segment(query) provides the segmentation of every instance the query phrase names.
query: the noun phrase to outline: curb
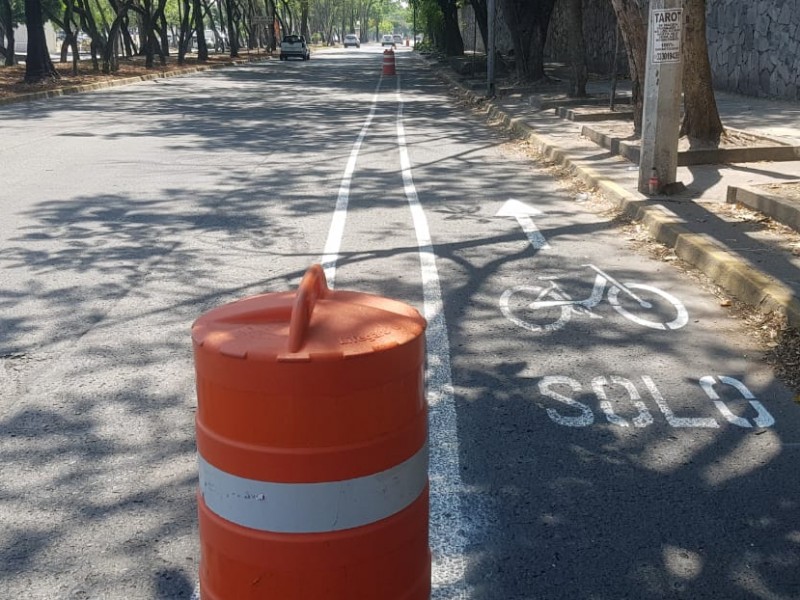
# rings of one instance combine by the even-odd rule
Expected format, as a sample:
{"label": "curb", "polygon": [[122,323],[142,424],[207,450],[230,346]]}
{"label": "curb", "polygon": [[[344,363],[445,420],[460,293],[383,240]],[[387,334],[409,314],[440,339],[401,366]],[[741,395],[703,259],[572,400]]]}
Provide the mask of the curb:
{"label": "curb", "polygon": [[270,56],[254,60],[234,60],[229,62],[206,65],[198,65],[186,67],[181,70],[146,74],[119,79],[71,86],[57,89],[32,92],[9,98],[0,99],[0,106],[49,98],[121,86],[139,82],[178,76],[239,65],[263,62],[271,59]]}
{"label": "curb", "polygon": [[[633,112],[629,104],[624,104],[626,110],[618,110],[612,111],[607,108],[598,107],[593,110],[580,110],[566,106],[555,106],[554,113],[564,119],[576,122],[586,122],[631,121],[633,118]],[[579,107],[583,109],[588,107]]]}
{"label": "curb", "polygon": [[[725,163],[738,163],[768,161],[796,161],[800,156],[800,146],[794,146],[763,136],[749,135],[752,137],[773,144],[769,146],[745,148],[693,149],[679,151],[677,155],[677,166],[688,166]],[[638,163],[640,155],[640,146],[638,142],[631,142],[624,138],[615,137],[596,130],[592,125],[583,125],[581,135],[613,153],[622,156],[631,162]],[[727,126],[726,131],[741,134],[746,133]]]}
{"label": "curb", "polygon": [[[726,201],[730,203],[738,203],[760,212],[793,229],[800,232],[800,208],[795,203],[789,202],[779,196],[763,190],[763,186],[756,187],[743,185],[728,187]],[[785,181],[781,183],[794,183],[798,182]]]}
{"label": "curb", "polygon": [[439,76],[459,88],[459,92],[475,103],[486,104],[486,117],[500,120],[508,130],[526,139],[542,157],[559,165],[567,167],[584,182],[597,188],[617,205],[618,209],[628,217],[645,225],[650,235],[657,241],[673,249],[679,258],[701,271],[724,290],[763,314],[777,313],[784,316],[789,327],[800,327],[800,302],[791,289],[753,266],[746,260],[730,252],[705,235],[692,232],[681,224],[680,219],[670,214],[662,207],[644,205],[649,200],[646,196],[627,190],[588,167],[581,165],[565,151],[545,140],[534,129],[520,118],[513,118],[485,98],[477,96],[449,74],[438,70]]}

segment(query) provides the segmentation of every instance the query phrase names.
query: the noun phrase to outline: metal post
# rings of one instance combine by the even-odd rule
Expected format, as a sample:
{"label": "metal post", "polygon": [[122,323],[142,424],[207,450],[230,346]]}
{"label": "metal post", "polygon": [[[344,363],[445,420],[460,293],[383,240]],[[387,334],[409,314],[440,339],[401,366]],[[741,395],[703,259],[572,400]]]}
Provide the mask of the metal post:
{"label": "metal post", "polygon": [[682,0],[652,0],[650,7],[644,93],[643,126],[639,170],[638,188],[641,193],[657,194],[665,185],[676,182],[682,83],[682,53],[683,21]]}
{"label": "metal post", "polygon": [[614,51],[612,59],[611,76],[611,81],[609,110],[613,111],[615,110],[615,103],[616,99],[615,97],[617,85],[618,73],[617,65],[619,52],[620,30],[619,24],[615,29],[615,38]]}
{"label": "metal post", "polygon": [[416,18],[417,16],[417,4],[416,0],[412,0],[413,13],[412,20],[412,25],[413,43],[412,45],[415,50],[417,38]]}

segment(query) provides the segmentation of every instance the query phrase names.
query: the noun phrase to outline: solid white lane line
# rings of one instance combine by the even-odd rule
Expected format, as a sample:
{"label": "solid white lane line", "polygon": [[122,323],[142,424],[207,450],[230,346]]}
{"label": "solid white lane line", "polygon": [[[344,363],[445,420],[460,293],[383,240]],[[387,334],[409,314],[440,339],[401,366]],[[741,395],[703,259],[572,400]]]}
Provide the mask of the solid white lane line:
{"label": "solid white lane line", "polygon": [[[462,512],[461,502],[464,489],[460,473],[456,415],[451,370],[449,342],[435,254],[426,217],[419,201],[412,174],[403,121],[403,103],[399,74],[396,90],[398,104],[397,117],[397,135],[403,184],[416,232],[423,287],[423,313],[428,322],[426,334],[427,344],[427,398],[429,403],[430,493],[430,543],[433,554],[432,600],[458,600],[467,598],[465,549],[467,545],[465,522]],[[471,515],[472,525],[480,519],[479,515]]]}
{"label": "solid white lane line", "polygon": [[320,262],[324,270],[328,285],[333,290],[335,282],[336,265],[344,232],[352,178],[361,146],[373,119],[376,109],[383,76],[381,74],[375,89],[370,110],[358,136],[353,145],[340,185],[337,199],[327,239]]}

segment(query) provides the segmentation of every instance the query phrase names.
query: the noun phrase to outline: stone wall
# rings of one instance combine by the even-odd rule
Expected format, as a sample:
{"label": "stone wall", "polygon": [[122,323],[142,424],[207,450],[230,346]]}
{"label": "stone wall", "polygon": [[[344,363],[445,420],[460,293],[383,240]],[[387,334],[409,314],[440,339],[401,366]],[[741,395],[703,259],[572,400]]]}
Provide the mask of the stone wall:
{"label": "stone wall", "polygon": [[[610,2],[599,2],[595,0],[583,0],[584,38],[586,42],[587,67],[590,72],[600,74],[611,74],[616,32],[616,17]],[[551,21],[545,52],[547,59],[559,62],[568,62],[568,24],[563,13],[562,4],[557,1]],[[617,73],[623,75],[627,75],[628,67],[624,44],[620,37],[617,61]]]}
{"label": "stone wall", "polygon": [[[476,52],[481,53],[485,53],[485,48],[482,37],[474,16],[474,8],[470,5],[466,5],[459,10],[459,23],[465,50],[467,52],[472,52],[474,46]],[[496,4],[495,35],[495,42],[496,50],[502,54],[506,54],[513,49],[513,43],[510,34],[504,20],[502,9],[498,0]]]}
{"label": "stone wall", "polygon": [[716,88],[754,96],[764,96],[800,100],[800,0],[708,0],[707,32],[714,84]]}
{"label": "stone wall", "polygon": [[[707,0],[707,36],[714,85],[716,89],[731,91],[747,95],[800,100],[800,0]],[[584,0],[584,34],[587,41],[587,59],[589,71],[604,75],[610,72],[616,23],[610,3],[593,0]],[[557,9],[553,15],[546,52],[549,60],[567,62],[567,24],[562,13]],[[621,48],[617,66],[619,74],[627,74],[627,60]]]}

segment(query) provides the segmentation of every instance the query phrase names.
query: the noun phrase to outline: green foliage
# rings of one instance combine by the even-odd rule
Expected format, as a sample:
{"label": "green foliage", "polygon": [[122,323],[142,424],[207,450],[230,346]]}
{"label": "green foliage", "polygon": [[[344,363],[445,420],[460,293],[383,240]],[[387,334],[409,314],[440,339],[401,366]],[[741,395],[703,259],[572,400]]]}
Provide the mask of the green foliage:
{"label": "green foliage", "polygon": [[390,20],[386,19],[382,19],[379,23],[378,28],[380,34],[389,34],[393,33],[393,24]]}
{"label": "green foliage", "polygon": [[12,13],[12,20],[14,24],[24,23],[24,0],[11,0],[10,2]]}
{"label": "green foliage", "polygon": [[179,8],[179,0],[167,0],[164,12],[168,25],[169,25],[177,29],[180,25],[180,19],[182,8]]}
{"label": "green foliage", "polygon": [[384,20],[391,23],[389,30],[385,31],[385,33],[404,33],[411,30],[410,20],[408,18],[408,14],[407,7],[398,2],[390,2],[386,7],[384,14]]}
{"label": "green foliage", "polygon": [[440,6],[436,0],[413,0],[417,7],[417,31],[441,31],[444,25],[444,21]]}
{"label": "green foliage", "polygon": [[41,8],[46,21],[51,16],[55,16],[60,19],[63,15],[63,4],[62,0],[40,0]]}
{"label": "green foliage", "polygon": [[370,31],[374,31],[376,20],[380,34],[399,33],[411,30],[410,21],[408,20],[407,3],[400,0],[377,0],[373,6],[370,16]]}
{"label": "green foliage", "polygon": [[[286,26],[298,27],[303,1],[309,5],[309,29],[314,33],[311,37],[312,43],[322,43],[324,36],[349,33],[349,29],[355,29],[357,20],[361,22],[360,29],[365,33],[374,34],[377,22],[380,33],[396,33],[411,35],[412,27],[412,15],[408,0],[276,0],[278,15],[287,18]],[[41,0],[45,19],[60,21],[64,18],[65,2],[75,2],[90,12],[102,35],[104,27],[113,22],[116,14],[112,0]],[[166,0],[164,14],[169,30],[176,31],[180,26],[180,19],[183,9],[181,0]],[[237,15],[263,14],[266,0],[234,0]],[[24,0],[9,0],[16,22],[24,24]],[[222,0],[203,0],[204,5],[211,10],[215,23],[219,28],[217,3]],[[139,15],[132,9],[128,13],[131,32],[141,27]],[[143,0],[132,0],[135,6],[144,7],[147,3]],[[114,4],[120,6],[129,0],[115,0]],[[151,0],[150,5],[153,11],[159,1]],[[206,27],[211,26],[207,18]],[[344,27],[347,31],[338,31]],[[73,18],[77,21],[77,14]]]}

